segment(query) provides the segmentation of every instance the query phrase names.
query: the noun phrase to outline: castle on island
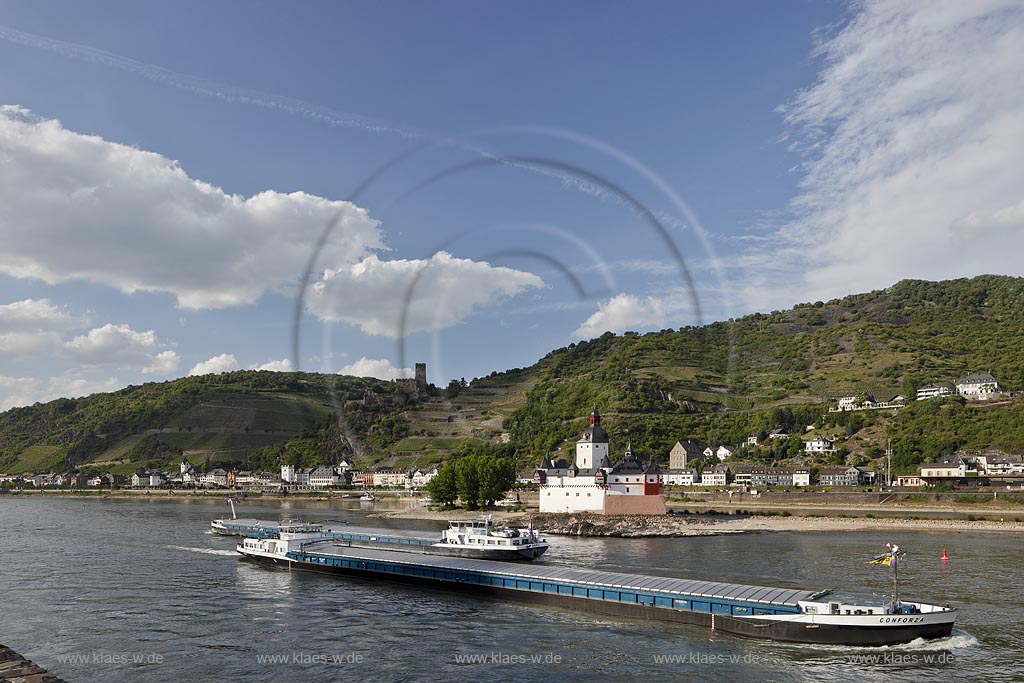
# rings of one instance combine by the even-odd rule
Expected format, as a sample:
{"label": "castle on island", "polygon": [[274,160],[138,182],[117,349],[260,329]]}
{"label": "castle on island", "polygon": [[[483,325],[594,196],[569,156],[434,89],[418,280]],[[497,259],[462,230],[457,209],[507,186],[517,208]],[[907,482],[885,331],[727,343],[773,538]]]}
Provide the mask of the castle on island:
{"label": "castle on island", "polygon": [[589,424],[576,444],[576,459],[571,464],[561,459],[553,463],[546,455],[535,475],[539,483],[540,512],[590,512],[608,515],[641,514],[666,514],[661,473],[652,462],[641,463],[628,446],[622,458],[613,466],[610,461],[608,434],[601,425],[601,417],[596,407],[590,416]]}

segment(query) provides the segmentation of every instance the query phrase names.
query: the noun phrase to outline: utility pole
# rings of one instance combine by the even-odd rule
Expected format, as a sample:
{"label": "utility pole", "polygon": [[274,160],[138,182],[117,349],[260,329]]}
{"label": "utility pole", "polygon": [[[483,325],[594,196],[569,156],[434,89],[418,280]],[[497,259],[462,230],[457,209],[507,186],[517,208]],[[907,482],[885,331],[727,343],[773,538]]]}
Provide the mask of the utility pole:
{"label": "utility pole", "polygon": [[886,474],[887,486],[891,488],[891,458],[892,454],[891,443],[891,439],[888,439],[887,441],[886,458],[887,456],[886,470]]}

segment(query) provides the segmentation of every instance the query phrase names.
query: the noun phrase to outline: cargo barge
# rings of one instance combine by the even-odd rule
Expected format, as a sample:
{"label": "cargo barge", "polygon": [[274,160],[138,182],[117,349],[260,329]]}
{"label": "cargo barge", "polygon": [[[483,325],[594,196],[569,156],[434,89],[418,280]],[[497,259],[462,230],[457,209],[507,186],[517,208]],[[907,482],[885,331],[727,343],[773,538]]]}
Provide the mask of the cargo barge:
{"label": "cargo barge", "polygon": [[956,616],[955,608],[897,599],[882,605],[857,605],[826,599],[830,593],[618,573],[549,565],[525,565],[491,561],[427,555],[383,549],[354,547],[347,541],[300,534],[283,534],[277,539],[246,538],[236,549],[243,557],[256,562],[282,568],[388,580],[441,589],[583,610],[606,615],[697,625],[736,635],[779,641],[864,646],[891,645],[915,640],[945,637],[951,633]]}

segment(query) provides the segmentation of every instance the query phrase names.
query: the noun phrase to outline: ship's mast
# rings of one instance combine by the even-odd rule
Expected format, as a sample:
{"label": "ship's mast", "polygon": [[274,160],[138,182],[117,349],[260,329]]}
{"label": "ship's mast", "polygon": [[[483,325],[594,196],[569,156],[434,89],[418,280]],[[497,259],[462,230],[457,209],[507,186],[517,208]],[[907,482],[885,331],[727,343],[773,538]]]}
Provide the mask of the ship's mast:
{"label": "ship's mast", "polygon": [[898,577],[898,568],[900,560],[903,554],[898,545],[892,544],[890,550],[890,567],[892,579],[892,610],[895,613],[899,606]]}

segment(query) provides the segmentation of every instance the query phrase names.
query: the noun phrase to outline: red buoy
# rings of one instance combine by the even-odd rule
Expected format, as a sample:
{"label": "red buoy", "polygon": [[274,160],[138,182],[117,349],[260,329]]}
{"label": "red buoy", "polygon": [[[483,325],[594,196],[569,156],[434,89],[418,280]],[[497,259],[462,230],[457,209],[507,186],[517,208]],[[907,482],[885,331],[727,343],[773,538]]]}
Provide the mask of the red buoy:
{"label": "red buoy", "polygon": [[949,561],[949,557],[945,548],[944,548],[942,552],[942,554],[941,559],[943,563],[947,563]]}

